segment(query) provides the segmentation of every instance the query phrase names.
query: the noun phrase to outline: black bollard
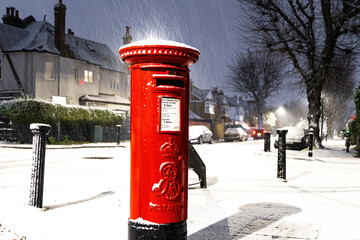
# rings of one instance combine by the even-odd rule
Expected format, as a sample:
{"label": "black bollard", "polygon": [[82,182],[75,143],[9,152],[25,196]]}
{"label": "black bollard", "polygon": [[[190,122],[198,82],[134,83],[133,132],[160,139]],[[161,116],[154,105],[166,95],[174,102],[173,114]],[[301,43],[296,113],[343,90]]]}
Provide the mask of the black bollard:
{"label": "black bollard", "polygon": [[51,128],[50,125],[37,123],[35,123],[30,125],[30,129],[33,134],[33,151],[32,168],[31,177],[30,190],[29,205],[38,208],[42,208],[43,202],[44,175],[45,165],[46,136],[49,132]]}
{"label": "black bollard", "polygon": [[277,130],[278,138],[278,160],[277,177],[286,181],[286,135],[288,131],[289,130]]}
{"label": "black bollard", "polygon": [[350,139],[350,131],[348,130],[346,130],[345,134],[345,138],[346,142],[345,143],[346,148],[346,152],[349,152],[349,148],[351,144]]}
{"label": "black bollard", "polygon": [[314,129],[310,128],[309,133],[309,146],[308,157],[312,157],[313,155],[313,130]]}
{"label": "black bollard", "polygon": [[271,146],[270,137],[271,133],[269,132],[265,132],[264,137],[264,151],[266,152],[270,152],[270,144]]}
{"label": "black bollard", "polygon": [[198,175],[200,182],[200,187],[203,188],[207,188],[206,169],[206,167],[200,156],[198,154],[193,146],[189,142],[189,166],[188,164],[189,169],[191,169]]}
{"label": "black bollard", "polygon": [[120,135],[121,125],[116,125],[117,131],[117,144],[120,145],[120,139],[121,133]]}

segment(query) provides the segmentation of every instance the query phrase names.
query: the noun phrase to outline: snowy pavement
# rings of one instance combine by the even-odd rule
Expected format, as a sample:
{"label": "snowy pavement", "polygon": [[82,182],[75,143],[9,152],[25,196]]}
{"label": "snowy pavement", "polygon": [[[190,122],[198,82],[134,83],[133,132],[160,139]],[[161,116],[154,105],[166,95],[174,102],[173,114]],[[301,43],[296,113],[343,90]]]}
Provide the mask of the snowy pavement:
{"label": "snowy pavement", "polygon": [[[269,153],[263,152],[263,141],[256,141],[194,145],[207,167],[208,188],[202,189],[197,185],[189,187],[188,240],[210,239],[219,240],[254,239],[258,240],[273,239],[360,239],[360,158],[356,158],[354,150],[346,154],[343,140],[323,142],[327,149],[315,150],[312,158],[307,158],[307,152],[299,151],[287,151],[287,182],[280,181],[276,178],[277,164],[277,150],[272,147]],[[0,240],[15,239],[37,240],[60,239],[127,239],[127,225],[129,209],[129,144],[125,143],[120,149],[115,147],[63,149],[47,149],[46,156],[44,210],[27,207],[31,161],[31,149],[0,148]],[[197,182],[197,175],[190,170],[188,182]]]}

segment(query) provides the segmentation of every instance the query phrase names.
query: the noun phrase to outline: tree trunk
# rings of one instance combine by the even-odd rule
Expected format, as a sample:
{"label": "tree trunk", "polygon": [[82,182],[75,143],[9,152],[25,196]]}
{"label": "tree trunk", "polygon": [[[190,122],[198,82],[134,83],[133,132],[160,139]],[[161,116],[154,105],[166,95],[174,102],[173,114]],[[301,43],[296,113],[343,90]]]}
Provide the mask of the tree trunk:
{"label": "tree trunk", "polygon": [[307,84],[307,91],[309,114],[308,118],[309,124],[309,129],[313,128],[314,137],[316,145],[320,148],[323,148],[321,142],[320,133],[319,122],[321,114],[321,91],[322,89],[319,84]]}
{"label": "tree trunk", "polygon": [[327,136],[329,139],[333,139],[333,133],[332,129],[333,121],[332,119],[328,119],[327,122]]}
{"label": "tree trunk", "polygon": [[257,107],[258,124],[258,128],[261,129],[263,128],[262,113],[262,111],[263,107],[262,109],[263,104],[262,101],[256,101]]}

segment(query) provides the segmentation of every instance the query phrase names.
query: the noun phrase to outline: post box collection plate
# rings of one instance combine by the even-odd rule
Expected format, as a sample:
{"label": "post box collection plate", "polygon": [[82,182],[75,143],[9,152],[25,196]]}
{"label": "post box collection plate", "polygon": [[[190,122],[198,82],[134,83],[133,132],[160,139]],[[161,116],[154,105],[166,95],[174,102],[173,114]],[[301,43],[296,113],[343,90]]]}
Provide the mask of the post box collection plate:
{"label": "post box collection plate", "polygon": [[180,99],[176,98],[170,98],[165,97],[161,98],[161,124],[160,131],[180,131]]}

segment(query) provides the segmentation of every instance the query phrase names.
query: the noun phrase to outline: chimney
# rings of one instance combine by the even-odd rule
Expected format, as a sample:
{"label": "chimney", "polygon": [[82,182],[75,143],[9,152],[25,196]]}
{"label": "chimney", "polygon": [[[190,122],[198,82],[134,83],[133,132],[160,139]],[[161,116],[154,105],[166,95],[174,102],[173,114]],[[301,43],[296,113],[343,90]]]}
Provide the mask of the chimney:
{"label": "chimney", "polygon": [[19,11],[14,8],[16,7],[7,7],[6,9],[6,13],[2,18],[4,24],[12,26],[19,28],[24,28],[25,26],[22,19],[19,18]]}
{"label": "chimney", "polygon": [[[65,23],[66,7],[62,2],[62,0],[58,0],[60,1],[54,6],[54,42],[56,47],[59,51],[61,55],[65,57],[72,58],[74,57],[74,54],[72,50],[70,50],[70,46],[67,44],[65,44]],[[72,34],[74,33],[70,30]]]}
{"label": "chimney", "polygon": [[124,45],[128,44],[132,42],[132,38],[130,34],[130,27],[128,26],[126,26],[126,33],[123,38],[123,41]]}
{"label": "chimney", "polygon": [[66,7],[62,2],[62,0],[58,0],[60,1],[54,6],[54,20],[55,36],[55,40],[54,40],[56,48],[60,51],[65,43],[65,19]]}

